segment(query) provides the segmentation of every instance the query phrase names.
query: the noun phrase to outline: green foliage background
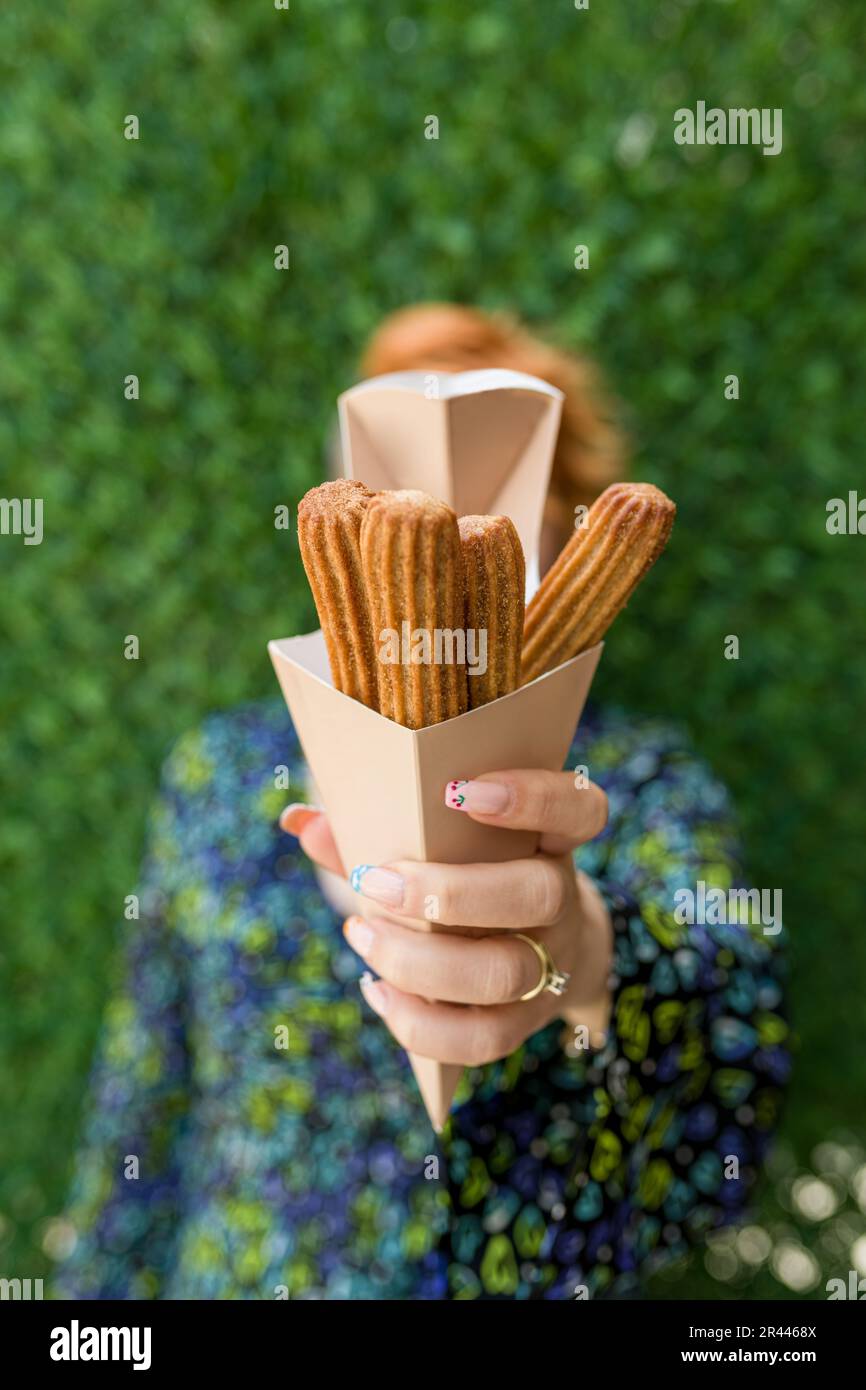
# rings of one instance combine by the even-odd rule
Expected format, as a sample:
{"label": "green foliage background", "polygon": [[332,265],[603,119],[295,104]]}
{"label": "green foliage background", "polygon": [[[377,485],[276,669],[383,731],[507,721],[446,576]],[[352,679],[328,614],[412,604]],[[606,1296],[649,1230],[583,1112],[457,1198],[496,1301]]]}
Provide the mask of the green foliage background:
{"label": "green foliage background", "polygon": [[[670,553],[617,628],[598,681],[603,696],[680,719],[738,797],[755,884],[784,888],[800,1052],[785,1133],[798,1162],[839,1126],[863,1127],[866,940],[863,930],[864,538],[826,535],[826,501],[864,483],[862,440],[863,143],[862,18],[857,0],[666,0],[573,6],[572,0],[294,0],[286,13],[264,0],[93,0],[47,11],[14,3],[0,10],[0,197],[4,250],[0,263],[0,453],[3,495],[44,497],[46,538],[38,548],[1,536],[0,698],[2,702],[0,872],[3,972],[0,1274],[45,1274],[45,1226],[61,1209],[124,896],[134,889],[147,807],[169,742],[209,710],[275,691],[264,643],[314,622],[293,536],[273,530],[273,510],[318,480],[337,393],[352,381],[361,342],[385,312],[414,299],[449,298],[512,311],[598,358],[626,409],[636,454],[633,472],[670,490],[681,508]],[[673,141],[673,110],[698,101],[784,109],[784,152],[773,159],[750,147],[680,149]],[[672,1293],[714,1292],[692,1269]],[[291,271],[274,270],[275,244],[291,246]],[[140,375],[141,400],[123,400],[125,374]],[[575,243],[590,245],[590,270],[573,270]],[[140,636],[141,660],[122,659],[127,633]],[[740,636],[740,661],[722,659],[727,633]],[[121,135],[128,112],[142,122],[137,144]],[[723,399],[726,374],[740,376],[740,401]],[[425,115],[439,115],[439,141],[423,139]]]}

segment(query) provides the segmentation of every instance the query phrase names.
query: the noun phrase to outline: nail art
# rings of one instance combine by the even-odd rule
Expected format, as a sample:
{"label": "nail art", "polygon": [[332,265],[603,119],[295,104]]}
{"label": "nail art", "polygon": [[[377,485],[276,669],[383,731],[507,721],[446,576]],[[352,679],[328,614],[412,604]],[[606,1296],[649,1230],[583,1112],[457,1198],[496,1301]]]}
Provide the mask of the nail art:
{"label": "nail art", "polygon": [[446,805],[450,808],[455,809],[461,809],[464,803],[465,797],[461,790],[467,785],[467,779],[451,781],[447,784],[445,796]]}
{"label": "nail art", "polygon": [[398,907],[402,905],[405,889],[405,882],[401,874],[375,865],[358,865],[352,871],[350,877],[351,886],[356,891],[389,907]]}
{"label": "nail art", "polygon": [[361,881],[363,877],[369,870],[375,866],[368,864],[362,864],[354,867],[351,872],[350,879],[350,883],[353,890],[357,892],[361,892]]}
{"label": "nail art", "polygon": [[512,794],[508,786],[497,782],[482,780],[458,780],[448,783],[445,795],[446,804],[449,808],[480,815],[502,815],[508,809]]}

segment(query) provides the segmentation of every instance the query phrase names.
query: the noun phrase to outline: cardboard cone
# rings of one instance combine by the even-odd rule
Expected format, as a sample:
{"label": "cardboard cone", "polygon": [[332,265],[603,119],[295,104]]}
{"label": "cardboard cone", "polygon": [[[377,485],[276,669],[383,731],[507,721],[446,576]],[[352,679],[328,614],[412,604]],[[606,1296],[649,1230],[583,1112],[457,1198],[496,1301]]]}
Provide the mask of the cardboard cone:
{"label": "cardboard cone", "polygon": [[[561,770],[602,650],[602,643],[509,695],[448,721],[415,731],[402,727],[333,688],[322,634],[317,633],[268,643],[270,656],[347,872],[357,864],[382,864],[402,859],[451,863],[502,862],[531,855],[537,846],[537,834],[484,826],[446,807],[445,790],[448,781],[508,768]],[[441,1130],[463,1069],[409,1056],[433,1127]],[[437,930],[434,903],[428,929]]]}
{"label": "cardboard cone", "polygon": [[[533,854],[536,835],[485,827],[445,807],[446,782],[508,768],[561,769],[600,656],[600,645],[508,696],[452,720],[417,731],[407,730],[333,689],[321,633],[269,643],[271,658],[347,870],[360,863],[380,864],[402,858],[443,862],[500,862]],[[528,598],[537,587],[539,538],[563,396],[553,385],[523,373],[496,369],[454,374],[413,372],[386,375],[359,383],[338,398],[344,472],[374,490],[416,488],[446,501],[459,514],[505,514],[514,522],[525,553]],[[443,1127],[462,1069],[409,1055],[433,1128]]]}
{"label": "cardboard cone", "polygon": [[459,514],[502,514],[511,517],[520,538],[527,565],[527,597],[537,588],[539,535],[563,401],[562,392],[540,379],[519,372],[493,369],[455,374],[414,372],[385,375],[360,383],[338,398],[344,471],[374,490],[416,488],[444,500]]}
{"label": "cardboard cone", "polygon": [[431,1124],[436,1133],[441,1133],[444,1128],[453,1098],[456,1092],[463,1070],[462,1066],[439,1063],[432,1059],[421,1057],[411,1052],[407,1054]]}

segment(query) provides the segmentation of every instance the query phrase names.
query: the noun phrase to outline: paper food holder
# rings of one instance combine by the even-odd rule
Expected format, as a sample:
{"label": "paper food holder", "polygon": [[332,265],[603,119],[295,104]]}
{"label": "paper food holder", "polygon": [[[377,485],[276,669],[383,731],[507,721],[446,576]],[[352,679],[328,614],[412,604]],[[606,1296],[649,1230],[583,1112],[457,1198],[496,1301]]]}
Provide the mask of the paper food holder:
{"label": "paper food holder", "polygon": [[[446,783],[508,768],[562,769],[602,651],[601,643],[509,695],[450,720],[415,731],[399,725],[333,688],[322,633],[269,642],[269,653],[344,865],[385,864],[400,859],[459,863],[507,861],[534,853],[536,834],[486,827],[445,806]],[[417,488],[443,499],[459,514],[509,514],[517,528],[526,556],[529,593],[537,586],[540,527],[562,402],[562,393],[539,379],[516,372],[492,370],[457,374],[398,373],[369,380],[344,393],[339,400],[344,470],[374,490]],[[430,1120],[437,1132],[443,1128],[463,1068],[408,1054]]]}

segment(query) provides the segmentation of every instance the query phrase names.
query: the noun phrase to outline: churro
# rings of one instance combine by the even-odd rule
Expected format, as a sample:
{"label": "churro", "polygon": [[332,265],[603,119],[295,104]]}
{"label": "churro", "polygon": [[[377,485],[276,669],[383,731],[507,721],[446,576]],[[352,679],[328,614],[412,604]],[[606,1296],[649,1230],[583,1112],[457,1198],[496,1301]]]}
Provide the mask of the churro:
{"label": "churro", "polygon": [[476,674],[470,668],[468,676],[468,708],[477,708],[517,689],[520,682],[521,651],[525,590],[525,563],[521,543],[513,522],[506,516],[469,516],[461,517],[458,524],[461,541],[465,584],[465,623],[467,635],[472,634],[477,648],[483,643],[486,658],[483,671],[478,667]]}
{"label": "churro", "polygon": [[342,479],[325,483],[309,491],[300,502],[298,510],[298,532],[301,554],[320,620],[335,688],[374,709],[378,709],[378,670],[367,596],[361,567],[360,540],[361,526],[373,495],[362,482]]}
{"label": "churro", "polygon": [[521,679],[523,685],[596,644],[628,601],[640,580],[665,548],[676,511],[675,504],[660,490],[649,484],[618,483],[607,488],[593,504],[580,527],[574,532],[526,608]]}
{"label": "churro", "polygon": [[[468,702],[465,654],[463,565],[456,514],[445,504],[417,490],[378,492],[368,504],[361,531],[361,562],[368,595],[373,636],[378,645],[379,709],[383,715],[415,730],[454,717],[466,711]],[[460,639],[464,644],[461,662]]]}

